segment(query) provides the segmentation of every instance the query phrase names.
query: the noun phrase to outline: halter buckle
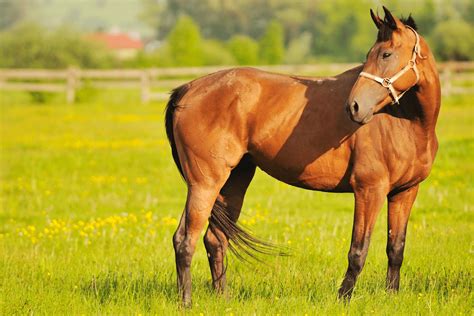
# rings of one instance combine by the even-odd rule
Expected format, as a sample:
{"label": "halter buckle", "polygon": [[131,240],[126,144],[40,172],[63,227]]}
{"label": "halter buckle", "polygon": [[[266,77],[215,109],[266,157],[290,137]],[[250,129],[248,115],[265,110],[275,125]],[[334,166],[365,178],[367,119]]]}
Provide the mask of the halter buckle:
{"label": "halter buckle", "polygon": [[384,78],[382,82],[381,83],[382,86],[386,88],[389,88],[392,84],[391,79],[389,78]]}
{"label": "halter buckle", "polygon": [[408,64],[410,68],[414,68],[416,64],[416,61],[412,59],[412,60],[409,61]]}

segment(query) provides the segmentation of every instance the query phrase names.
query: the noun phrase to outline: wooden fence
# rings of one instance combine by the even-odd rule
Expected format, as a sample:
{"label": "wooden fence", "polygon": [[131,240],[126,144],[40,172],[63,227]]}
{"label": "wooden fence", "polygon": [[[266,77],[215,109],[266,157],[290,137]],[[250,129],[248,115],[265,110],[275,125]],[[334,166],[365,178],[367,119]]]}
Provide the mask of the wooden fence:
{"label": "wooden fence", "polygon": [[[76,94],[76,90],[87,84],[95,88],[127,89],[141,90],[141,102],[146,103],[152,100],[163,100],[168,98],[168,92],[173,88],[194,78],[223,69],[228,67],[219,67],[164,68],[138,69],[119,69],[105,70],[72,68],[63,70],[29,69],[0,69],[0,90],[34,91],[41,92],[56,92],[65,93],[67,102],[73,104]],[[451,62],[438,64],[441,77],[443,94],[459,94],[474,93],[474,62]],[[316,76],[333,75],[355,66],[358,64],[316,64],[314,65],[290,65],[268,66],[257,66],[257,68],[269,71],[281,73]]]}

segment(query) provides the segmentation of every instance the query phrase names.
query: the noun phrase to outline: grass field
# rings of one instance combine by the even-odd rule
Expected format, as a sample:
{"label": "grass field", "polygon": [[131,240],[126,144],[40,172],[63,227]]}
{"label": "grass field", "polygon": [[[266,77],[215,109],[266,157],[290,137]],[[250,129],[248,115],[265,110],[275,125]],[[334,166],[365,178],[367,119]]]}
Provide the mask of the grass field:
{"label": "grass field", "polygon": [[[185,197],[185,187],[172,161],[163,126],[163,103],[141,106],[134,96],[115,94],[92,102],[68,106],[56,100],[44,105],[31,104],[20,95],[0,95],[1,145],[0,273],[0,314],[174,314],[179,312],[175,283],[175,269],[171,238],[182,210]],[[278,315],[364,314],[395,315],[406,314],[471,315],[474,307],[473,281],[474,261],[474,111],[473,96],[444,98],[437,130],[440,141],[440,148],[431,176],[423,183],[410,220],[400,294],[387,295],[384,289],[387,259],[385,253],[386,211],[380,213],[365,268],[359,279],[351,305],[344,305],[336,300],[337,289],[345,271],[351,231],[353,197],[349,194],[329,194],[302,190],[285,185],[259,171],[250,187],[243,210],[242,222],[259,236],[289,247],[292,256],[268,259],[268,265],[242,263],[230,256],[228,262],[229,299],[215,297],[210,287],[210,275],[203,245],[199,244],[193,263],[194,306],[188,313],[194,315]]]}

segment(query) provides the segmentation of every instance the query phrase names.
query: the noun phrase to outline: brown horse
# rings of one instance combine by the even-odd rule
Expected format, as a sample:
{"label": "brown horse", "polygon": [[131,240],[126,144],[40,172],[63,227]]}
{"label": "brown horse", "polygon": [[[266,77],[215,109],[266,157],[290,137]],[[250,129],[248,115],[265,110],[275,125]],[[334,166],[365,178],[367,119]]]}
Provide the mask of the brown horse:
{"label": "brown horse", "polygon": [[354,221],[346,275],[339,290],[339,297],[350,299],[356,280],[364,265],[374,224],[385,199],[388,198],[388,231],[387,252],[388,258],[387,289],[396,291],[399,287],[399,273],[403,258],[407,221],[418,191],[418,186],[429,174],[437,149],[435,127],[440,106],[440,83],[434,59],[426,42],[418,36],[413,18],[398,20],[384,7],[385,15],[384,21],[371,11],[372,18],[379,31],[377,41],[369,51],[366,63],[334,77],[322,78],[307,78],[275,74],[247,68],[225,70],[200,78],[174,90],[166,109],[166,128],[174,159],[187,184],[188,191],[185,208],[173,240],[175,251],[179,293],[185,306],[191,305],[191,261],[198,238],[205,225],[210,222],[204,239],[215,289],[221,293],[225,286],[224,257],[228,246],[241,249],[249,255],[253,250],[265,252],[270,249],[236,225],[240,213],[245,193],[257,166],[280,181],[306,189],[333,192],[353,192],[355,197]]}

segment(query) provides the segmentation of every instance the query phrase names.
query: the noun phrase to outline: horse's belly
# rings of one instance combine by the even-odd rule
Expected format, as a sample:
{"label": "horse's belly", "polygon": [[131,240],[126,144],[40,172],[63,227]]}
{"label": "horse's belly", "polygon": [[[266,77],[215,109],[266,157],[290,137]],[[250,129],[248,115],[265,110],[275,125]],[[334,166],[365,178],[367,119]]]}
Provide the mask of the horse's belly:
{"label": "horse's belly", "polygon": [[254,161],[264,172],[277,179],[288,184],[306,189],[333,192],[352,192],[349,182],[350,174],[349,161],[350,153],[338,148],[330,150],[318,157],[311,159],[306,155],[299,153],[295,153],[292,155],[281,156],[277,155],[272,157],[262,153],[251,153]]}

